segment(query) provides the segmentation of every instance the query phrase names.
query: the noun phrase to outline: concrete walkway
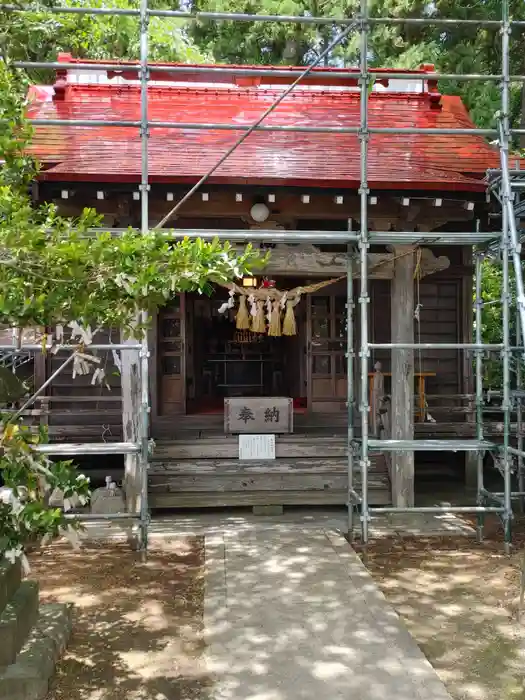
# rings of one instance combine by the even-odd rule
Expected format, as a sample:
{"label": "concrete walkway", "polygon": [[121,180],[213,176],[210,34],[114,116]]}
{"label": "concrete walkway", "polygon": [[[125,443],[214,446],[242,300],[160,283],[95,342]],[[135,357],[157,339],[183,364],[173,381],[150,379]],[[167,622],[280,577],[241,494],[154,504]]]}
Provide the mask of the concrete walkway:
{"label": "concrete walkway", "polygon": [[329,529],[263,527],[240,531],[230,529],[206,535],[207,566],[204,620],[208,647],[207,663],[215,682],[210,695],[211,700],[402,700],[451,700],[435,672],[344,538]]}
{"label": "concrete walkway", "polygon": [[[204,535],[223,532],[246,533],[270,527],[276,532],[285,534],[295,529],[312,531],[327,530],[347,532],[347,518],[346,509],[342,507],[304,507],[285,510],[283,515],[269,516],[255,516],[247,509],[235,509],[220,511],[189,512],[167,515],[154,515],[149,528],[150,538],[169,537],[175,535]],[[369,532],[371,539],[392,536],[419,536],[426,537],[451,535],[468,536],[475,536],[475,529],[455,514],[451,513],[434,514],[422,513],[376,514],[370,519]],[[126,538],[130,524],[127,520],[125,524],[114,522],[92,521],[85,524],[85,531],[80,534],[83,539],[119,539]],[[356,517],[354,532],[356,537],[360,537],[360,524]]]}

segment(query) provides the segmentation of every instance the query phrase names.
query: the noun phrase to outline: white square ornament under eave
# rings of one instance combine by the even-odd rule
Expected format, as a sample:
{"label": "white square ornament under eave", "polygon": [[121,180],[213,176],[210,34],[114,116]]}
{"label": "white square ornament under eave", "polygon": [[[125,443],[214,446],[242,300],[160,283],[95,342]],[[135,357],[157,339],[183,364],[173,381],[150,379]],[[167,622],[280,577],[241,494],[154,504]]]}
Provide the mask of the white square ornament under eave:
{"label": "white square ornament under eave", "polygon": [[239,434],[239,460],[275,460],[276,456],[275,445],[275,434]]}

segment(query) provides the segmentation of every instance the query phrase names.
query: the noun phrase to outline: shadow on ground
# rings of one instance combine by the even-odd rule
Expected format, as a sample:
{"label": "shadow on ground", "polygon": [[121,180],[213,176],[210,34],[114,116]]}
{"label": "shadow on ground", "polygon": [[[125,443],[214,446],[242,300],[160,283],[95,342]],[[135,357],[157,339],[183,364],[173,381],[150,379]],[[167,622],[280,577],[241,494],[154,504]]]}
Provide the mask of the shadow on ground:
{"label": "shadow on ground", "polygon": [[440,538],[384,538],[370,543],[366,556],[361,553],[367,566],[389,601],[400,615],[454,698],[458,700],[525,700],[525,620],[518,622],[519,570],[525,538],[525,523],[518,520],[515,530],[515,553],[509,557],[503,553],[501,528],[495,519],[488,523],[485,541],[480,545],[471,538],[452,537]]}
{"label": "shadow on ground", "polygon": [[66,545],[58,544],[31,558],[31,577],[39,580],[41,587],[41,599],[73,603],[75,607],[73,634],[65,656],[61,661],[47,700],[200,700],[206,696],[207,680],[202,659],[202,630],[204,546],[201,538],[174,538],[153,545],[146,564],[142,564],[127,544],[104,543],[84,545],[78,553]]}

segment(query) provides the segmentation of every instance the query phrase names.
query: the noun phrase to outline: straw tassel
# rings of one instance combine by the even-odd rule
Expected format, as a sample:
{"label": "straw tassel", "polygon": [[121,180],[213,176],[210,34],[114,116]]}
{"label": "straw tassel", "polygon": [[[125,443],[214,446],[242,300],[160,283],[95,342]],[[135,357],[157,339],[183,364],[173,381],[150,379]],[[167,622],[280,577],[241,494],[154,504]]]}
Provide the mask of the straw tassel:
{"label": "straw tassel", "polygon": [[292,302],[288,300],[286,304],[286,309],[284,318],[283,323],[282,334],[285,336],[292,336],[296,335],[297,329],[294,311]]}
{"label": "straw tassel", "polygon": [[281,312],[279,301],[273,301],[272,308],[270,316],[270,322],[268,331],[268,335],[273,337],[277,337],[281,336],[281,320],[280,316]]}
{"label": "straw tassel", "polygon": [[236,317],[236,325],[237,329],[242,330],[248,330],[250,327],[250,320],[245,296],[241,293],[239,301],[239,308]]}
{"label": "straw tassel", "polygon": [[251,330],[255,333],[266,333],[266,326],[264,306],[264,300],[257,300],[256,305],[256,313],[252,320],[252,326]]}

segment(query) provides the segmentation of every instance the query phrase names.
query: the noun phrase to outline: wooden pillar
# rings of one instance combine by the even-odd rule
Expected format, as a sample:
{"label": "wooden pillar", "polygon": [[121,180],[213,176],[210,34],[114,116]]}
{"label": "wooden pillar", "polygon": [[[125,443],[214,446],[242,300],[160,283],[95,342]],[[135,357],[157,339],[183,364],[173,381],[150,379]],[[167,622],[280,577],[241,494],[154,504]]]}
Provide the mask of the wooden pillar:
{"label": "wooden pillar", "polygon": [[[391,285],[391,331],[392,343],[414,343],[414,273],[415,269],[413,248],[409,246],[394,246],[393,251],[395,256],[393,277]],[[414,350],[392,350],[392,390],[391,423],[392,439],[407,440],[414,440]],[[397,507],[410,507],[414,505],[414,452],[392,452],[392,465],[391,469],[393,505]]]}
{"label": "wooden pillar", "polygon": [[[140,360],[138,351],[126,350],[121,352],[121,380],[122,404],[123,442],[139,443],[140,434],[141,399],[140,388]],[[139,458],[138,453],[124,456],[124,486],[127,511],[138,513],[140,509],[140,494],[141,482]],[[135,344],[139,341],[122,336],[122,344]]]}
{"label": "wooden pillar", "polygon": [[[460,301],[460,343],[473,343],[474,318],[473,309],[473,272],[461,279]],[[473,368],[474,357],[470,354],[465,352],[458,352],[460,373],[460,380],[457,392],[474,396],[475,392],[475,378]],[[476,452],[465,452],[465,485],[468,489],[477,487],[477,466],[478,456]],[[461,402],[461,405],[466,405],[469,409],[466,419],[470,426],[472,436],[476,437],[476,410],[475,397],[467,402]],[[462,250],[462,265],[472,270],[473,260],[473,248],[464,246]]]}

